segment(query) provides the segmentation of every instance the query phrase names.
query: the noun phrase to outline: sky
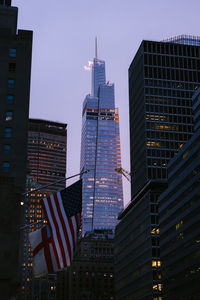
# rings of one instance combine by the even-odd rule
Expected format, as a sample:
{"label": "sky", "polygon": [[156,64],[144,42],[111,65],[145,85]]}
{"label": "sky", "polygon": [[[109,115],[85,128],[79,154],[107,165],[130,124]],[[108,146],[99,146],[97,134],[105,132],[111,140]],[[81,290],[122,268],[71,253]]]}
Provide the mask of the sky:
{"label": "sky", "polygon": [[[18,25],[19,29],[33,30],[33,46],[30,103],[30,117],[68,123],[67,175],[70,176],[80,172],[80,157],[81,123],[82,104],[85,97],[91,90],[91,72],[85,70],[84,66],[88,66],[88,61],[93,59],[95,55],[95,36],[98,40],[98,58],[105,60],[106,64],[106,80],[115,84],[115,95],[116,107],[119,107],[122,160],[122,167],[130,172],[129,115],[128,82],[128,69],[142,40],[151,40],[160,41],[166,38],[182,34],[200,35],[199,20],[200,0],[122,0],[43,0],[13,0],[11,5],[19,7]],[[130,183],[124,178],[124,200],[126,205],[130,200]]]}

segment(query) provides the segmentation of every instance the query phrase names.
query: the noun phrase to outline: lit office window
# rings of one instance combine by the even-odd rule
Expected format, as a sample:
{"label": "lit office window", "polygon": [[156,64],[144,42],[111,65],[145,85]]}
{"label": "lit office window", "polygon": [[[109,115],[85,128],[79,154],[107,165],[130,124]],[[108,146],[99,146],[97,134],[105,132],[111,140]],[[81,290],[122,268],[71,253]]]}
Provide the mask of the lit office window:
{"label": "lit office window", "polygon": [[12,128],[8,127],[6,127],[5,130],[5,137],[8,138],[12,137]]}
{"label": "lit office window", "polygon": [[7,98],[7,104],[13,104],[14,102],[14,96],[12,95],[8,95]]}
{"label": "lit office window", "polygon": [[4,172],[8,172],[10,168],[10,163],[8,162],[4,162],[3,161],[2,166]]}
{"label": "lit office window", "polygon": [[11,121],[13,118],[13,112],[11,111],[6,111],[5,117],[5,121]]}
{"label": "lit office window", "polygon": [[9,56],[15,58],[16,56],[16,49],[14,48],[10,48],[9,51]]}
{"label": "lit office window", "polygon": [[15,84],[15,83],[14,79],[8,79],[8,88],[13,89]]}

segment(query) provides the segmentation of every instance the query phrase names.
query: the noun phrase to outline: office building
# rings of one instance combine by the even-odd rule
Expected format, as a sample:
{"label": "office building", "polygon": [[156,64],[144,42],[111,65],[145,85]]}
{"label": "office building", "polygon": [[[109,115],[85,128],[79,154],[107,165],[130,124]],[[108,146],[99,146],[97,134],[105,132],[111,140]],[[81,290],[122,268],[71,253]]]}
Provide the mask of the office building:
{"label": "office building", "polygon": [[88,173],[83,175],[83,188],[82,211],[82,234],[84,235],[86,231],[91,231],[95,229],[114,229],[117,223],[117,216],[119,212],[123,207],[122,183],[121,174],[117,173],[114,169],[121,167],[120,135],[119,137],[119,115],[118,110],[115,106],[114,88],[114,84],[106,83],[105,68],[105,62],[95,57],[92,64],[92,90],[91,94],[86,96],[83,104],[82,119],[81,161],[81,171],[92,170]]}
{"label": "office building", "polygon": [[116,229],[116,294],[117,300],[147,299],[162,300],[161,262],[160,258],[158,204],[159,195],[167,188],[167,166],[170,159],[174,157],[183,146],[191,137],[193,133],[192,100],[193,93],[200,86],[200,74],[199,70],[200,62],[200,48],[197,46],[174,43],[147,41],[143,41],[140,46],[129,68],[129,89],[131,168],[132,179],[131,190],[132,201],[120,216],[120,222]]}
{"label": "office building", "polygon": [[29,105],[30,81],[31,65],[32,43],[32,31],[18,30],[17,27],[18,9],[11,6],[11,1],[1,1],[0,2],[0,95],[1,99],[0,114],[0,187],[1,209],[0,217],[1,221],[0,237],[2,241],[0,251],[0,287],[2,299],[9,299],[16,296],[16,290],[20,280],[19,263],[20,252],[19,254],[20,235],[19,226],[21,221],[20,216],[21,209],[20,204],[25,187],[26,180],[27,146],[28,119]]}
{"label": "office building", "polygon": [[115,300],[114,285],[114,251],[113,247],[114,237],[112,231],[106,230],[95,230],[92,232],[88,233],[81,239],[74,257],[72,265],[68,268],[67,272],[59,272],[58,274],[56,299],[62,300],[66,299],[71,300],[85,300],[89,299],[94,300]]}
{"label": "office building", "polygon": [[200,240],[200,229],[199,225],[200,209],[200,161],[199,157],[200,149],[200,127],[199,123],[200,107],[200,89],[193,95],[193,101],[195,132],[193,136],[170,162],[168,166],[168,178],[169,188],[159,197],[160,238],[160,242],[162,265],[163,299],[167,300],[172,299],[191,300],[200,299],[200,288],[199,284],[200,276],[200,250],[199,246]]}
{"label": "office building", "polygon": [[[50,184],[55,182],[66,178],[66,152],[67,124],[50,121],[43,120],[39,119],[29,119],[28,144],[28,167],[29,176],[41,186]],[[57,192],[59,190],[65,188],[66,184],[64,179],[63,181],[54,185],[48,187],[46,190],[47,193]]]}

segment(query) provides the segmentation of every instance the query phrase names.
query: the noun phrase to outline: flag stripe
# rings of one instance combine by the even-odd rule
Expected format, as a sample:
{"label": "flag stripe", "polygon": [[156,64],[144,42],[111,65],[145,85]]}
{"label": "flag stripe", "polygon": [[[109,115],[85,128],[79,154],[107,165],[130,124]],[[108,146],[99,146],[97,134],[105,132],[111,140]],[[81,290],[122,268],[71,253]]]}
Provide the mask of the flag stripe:
{"label": "flag stripe", "polygon": [[71,258],[71,250],[69,241],[68,236],[65,225],[63,217],[61,210],[60,204],[57,197],[59,193],[55,194],[54,196],[56,208],[58,214],[58,218],[61,226],[59,227],[61,232],[62,232],[62,239],[64,246],[66,255],[66,259],[67,263],[66,262],[65,267],[70,264]]}
{"label": "flag stripe", "polygon": [[51,256],[49,247],[49,243],[48,240],[49,240],[47,236],[47,230],[46,226],[44,227],[43,227],[41,231],[42,235],[42,240],[44,244],[44,253],[47,266],[48,272],[49,273],[54,273],[54,272]]}
{"label": "flag stripe", "polygon": [[69,221],[69,218],[67,218],[65,213],[62,201],[61,195],[59,192],[57,195],[61,210],[65,225],[66,231],[67,237],[68,235],[69,245],[71,250],[70,252],[71,254],[70,259],[70,263],[72,259],[73,249],[74,251],[73,247],[73,243],[72,236],[68,221]]}
{"label": "flag stripe", "polygon": [[51,196],[47,198],[49,208],[49,212],[50,212],[54,227],[55,228],[52,233],[53,239],[57,240],[58,242],[56,244],[59,258],[60,262],[60,267],[62,268],[64,267],[65,259],[65,255],[64,250],[60,233],[58,224],[55,216],[55,212],[52,205],[52,200],[54,199],[50,198],[54,195],[51,195]]}
{"label": "flag stripe", "polygon": [[56,260],[58,269],[62,268],[60,267],[60,263],[58,254],[56,245],[56,241],[58,245],[58,243],[55,239],[54,241],[53,234],[53,230],[54,226],[49,209],[47,199],[45,198],[43,198],[41,202],[44,214],[49,226],[52,238],[52,244]]}
{"label": "flag stripe", "polygon": [[72,218],[74,217],[70,218],[69,217],[68,222],[70,229],[71,233],[73,242],[73,248],[75,248],[75,243],[74,234],[74,230],[72,222]]}

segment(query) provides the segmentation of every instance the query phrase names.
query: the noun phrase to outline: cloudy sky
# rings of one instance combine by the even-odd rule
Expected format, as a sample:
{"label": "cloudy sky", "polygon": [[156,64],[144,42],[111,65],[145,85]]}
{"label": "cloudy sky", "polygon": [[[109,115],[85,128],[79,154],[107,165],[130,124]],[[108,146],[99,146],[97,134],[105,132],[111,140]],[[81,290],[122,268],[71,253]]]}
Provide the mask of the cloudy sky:
{"label": "cloudy sky", "polygon": [[[68,136],[67,171],[69,176],[79,172],[81,127],[81,115],[82,103],[86,95],[90,93],[91,83],[91,73],[84,68],[94,56],[94,44],[95,36],[98,36],[98,57],[106,61],[106,68],[107,80],[115,83],[116,106],[120,109],[120,126],[122,157],[122,165],[125,169],[130,170],[129,139],[128,78],[128,68],[142,40],[155,40],[159,41],[165,38],[182,34],[200,35],[199,17],[200,5],[200,0],[121,0],[29,0],[13,0],[12,4],[19,8],[18,28],[32,30],[34,31],[32,66],[31,94],[30,103],[30,117],[63,122],[68,124]],[[124,179],[124,198],[126,204],[130,199],[130,187],[128,182]]]}

